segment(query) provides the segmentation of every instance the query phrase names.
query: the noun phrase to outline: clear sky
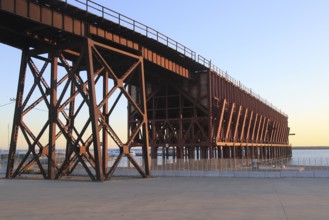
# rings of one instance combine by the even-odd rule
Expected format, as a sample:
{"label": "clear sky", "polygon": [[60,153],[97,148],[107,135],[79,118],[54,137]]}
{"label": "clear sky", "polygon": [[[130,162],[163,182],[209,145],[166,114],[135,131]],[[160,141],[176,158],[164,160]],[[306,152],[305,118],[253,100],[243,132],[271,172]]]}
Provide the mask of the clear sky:
{"label": "clear sky", "polygon": [[[237,79],[287,114],[289,118],[289,126],[296,135],[290,137],[290,141],[293,146],[329,146],[329,17],[329,1],[325,0],[205,0],[168,0],[164,1],[144,0],[95,0],[96,2],[141,22],[174,39],[205,57]],[[0,72],[1,76],[0,85],[0,148],[5,149],[8,145],[8,126],[11,127],[14,105],[2,106],[15,97],[16,92],[20,55],[20,51],[0,44]]]}

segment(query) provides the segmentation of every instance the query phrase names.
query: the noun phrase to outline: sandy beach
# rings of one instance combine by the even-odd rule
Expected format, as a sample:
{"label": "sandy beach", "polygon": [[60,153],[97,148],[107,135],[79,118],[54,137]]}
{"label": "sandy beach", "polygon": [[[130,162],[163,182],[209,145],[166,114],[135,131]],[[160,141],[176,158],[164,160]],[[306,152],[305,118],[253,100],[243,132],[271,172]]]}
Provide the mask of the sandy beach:
{"label": "sandy beach", "polygon": [[193,219],[240,219],[281,220],[291,219],[302,220],[329,219],[329,179],[320,179],[280,178],[276,179],[258,178],[222,178],[180,177],[178,178],[115,178],[108,182],[98,183],[86,181],[66,181],[28,180],[18,179],[12,180],[0,179],[0,193],[1,197],[0,214],[0,219],[122,219],[126,220],[137,219]]}

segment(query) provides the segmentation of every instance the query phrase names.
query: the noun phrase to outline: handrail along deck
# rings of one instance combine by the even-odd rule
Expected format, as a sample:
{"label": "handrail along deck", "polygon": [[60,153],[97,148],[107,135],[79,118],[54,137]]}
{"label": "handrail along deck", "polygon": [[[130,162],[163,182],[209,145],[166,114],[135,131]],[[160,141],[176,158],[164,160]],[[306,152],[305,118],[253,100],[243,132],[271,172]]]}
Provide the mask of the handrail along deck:
{"label": "handrail along deck", "polygon": [[[249,88],[244,85],[238,80],[230,76],[227,72],[212,64],[211,60],[207,59],[200,55],[197,56],[196,52],[185,46],[179,43],[171,38],[152,28],[117,12],[99,4],[91,0],[61,0],[65,2],[65,3],[73,5],[77,7],[85,7],[81,8],[87,12],[108,20],[141,34],[162,44],[182,54],[196,62],[208,68],[224,78],[248,94],[257,99],[286,117],[288,117],[286,114],[263,98],[258,94],[255,93]],[[73,3],[79,3],[77,5]]]}

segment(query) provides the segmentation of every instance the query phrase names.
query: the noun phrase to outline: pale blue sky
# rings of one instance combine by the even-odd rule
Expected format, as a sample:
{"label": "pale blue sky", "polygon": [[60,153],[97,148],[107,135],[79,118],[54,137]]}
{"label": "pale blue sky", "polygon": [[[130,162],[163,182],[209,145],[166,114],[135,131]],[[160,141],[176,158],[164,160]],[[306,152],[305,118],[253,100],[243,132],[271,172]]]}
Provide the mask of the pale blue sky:
{"label": "pale blue sky", "polygon": [[[237,79],[287,114],[288,114],[291,131],[297,136],[291,136],[290,141],[293,146],[329,146],[329,29],[329,1],[325,0],[208,0],[199,1],[195,0],[169,0],[163,1],[141,0],[95,0],[99,3],[147,25],[174,39],[205,57]],[[16,92],[20,52],[0,44],[0,64],[1,70],[0,93],[0,106],[7,103],[15,96]],[[7,137],[8,124],[12,125],[13,104],[5,107],[0,107],[0,148],[6,148],[8,144]]]}

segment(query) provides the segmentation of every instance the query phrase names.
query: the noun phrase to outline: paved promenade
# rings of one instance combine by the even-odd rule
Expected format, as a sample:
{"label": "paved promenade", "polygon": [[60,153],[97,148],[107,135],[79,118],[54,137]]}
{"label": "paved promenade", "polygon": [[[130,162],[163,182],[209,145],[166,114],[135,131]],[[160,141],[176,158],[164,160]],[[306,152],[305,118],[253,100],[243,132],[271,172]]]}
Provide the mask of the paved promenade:
{"label": "paved promenade", "polygon": [[0,179],[0,193],[1,197],[0,210],[0,219],[89,219],[130,220],[141,219],[145,220],[152,219],[158,220],[179,219],[199,220],[210,219],[277,220],[306,220],[329,219],[329,179],[325,178],[318,179],[296,178],[252,178],[182,177],[168,178],[151,178],[147,179],[137,178],[115,178],[108,182],[98,183],[83,181],[66,181],[24,180],[20,179],[12,180]]}

